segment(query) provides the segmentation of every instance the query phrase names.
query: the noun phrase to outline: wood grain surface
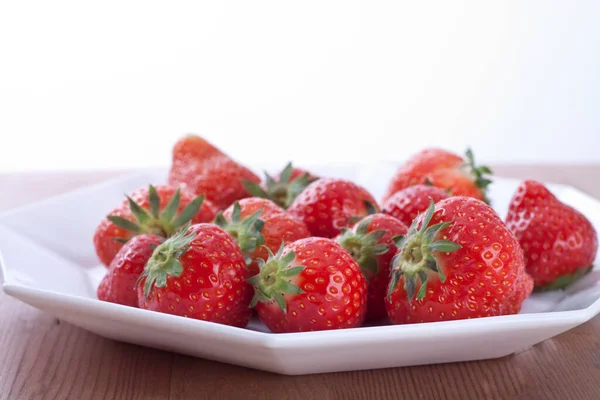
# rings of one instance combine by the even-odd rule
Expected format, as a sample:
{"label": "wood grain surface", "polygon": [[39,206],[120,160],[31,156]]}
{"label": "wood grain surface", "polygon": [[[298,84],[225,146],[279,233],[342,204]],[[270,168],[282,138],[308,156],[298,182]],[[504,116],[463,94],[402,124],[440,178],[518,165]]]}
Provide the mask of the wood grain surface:
{"label": "wood grain surface", "polygon": [[[292,377],[273,374],[108,340],[60,321],[0,292],[0,399],[242,399],[457,399],[466,400],[497,399],[600,399],[600,317],[566,333],[535,346],[524,352],[497,360]],[[0,211],[118,175],[119,172],[87,172],[81,173],[0,175]],[[496,166],[497,175],[537,179],[573,185],[600,199],[600,165],[572,166],[548,166]]]}

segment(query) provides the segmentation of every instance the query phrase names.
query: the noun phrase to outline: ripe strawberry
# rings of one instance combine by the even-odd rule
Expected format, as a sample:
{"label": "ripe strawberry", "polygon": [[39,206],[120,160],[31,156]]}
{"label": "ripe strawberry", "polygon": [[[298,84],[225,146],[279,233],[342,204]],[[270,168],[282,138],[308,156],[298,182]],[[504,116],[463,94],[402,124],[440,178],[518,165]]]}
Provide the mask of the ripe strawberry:
{"label": "ripe strawberry", "polygon": [[332,178],[321,178],[308,186],[292,203],[288,210],[291,215],[303,221],[313,236],[332,238],[339,234],[342,228],[346,227],[362,217],[377,212],[377,203],[370,193],[363,188],[349,181]]}
{"label": "ripe strawberry", "polygon": [[290,243],[303,238],[309,237],[310,233],[303,222],[292,217],[272,201],[265,199],[253,197],[240,200],[216,217],[215,223],[235,238],[246,258],[251,277],[259,272],[257,259],[267,259],[269,255],[267,248],[274,252],[278,250],[282,243]]}
{"label": "ripe strawberry", "polygon": [[102,280],[97,290],[97,295],[99,300],[135,307],[138,306],[136,283],[142,273],[147,262],[156,247],[162,243],[163,239],[157,236],[150,234],[141,234],[134,237],[125,244],[121,248],[111,262],[107,273]]}
{"label": "ripe strawberry", "polygon": [[397,242],[399,250],[392,262],[392,275],[386,300],[387,311],[391,321],[398,324],[463,319],[508,314],[518,309],[524,298],[529,295],[523,282],[525,278],[523,253],[516,239],[491,207],[479,200],[466,197],[450,197],[435,204],[431,202],[427,212],[415,219],[406,236]]}
{"label": "ripe strawberry", "polygon": [[281,247],[275,256],[271,253],[266,262],[259,260],[260,273],[248,280],[255,287],[255,294],[251,303],[266,326],[273,332],[298,332],[358,327],[362,324],[366,310],[366,281],[358,265],[346,251],[333,240],[313,237],[299,240]]}
{"label": "ripe strawberry", "polygon": [[375,214],[362,218],[352,229],[344,228],[341,234],[336,239],[341,246],[347,250],[359,265],[368,283],[366,320],[377,320],[387,317],[384,299],[387,293],[390,271],[390,263],[397,250],[393,237],[407,234],[407,227],[394,217],[384,214]]}
{"label": "ripe strawberry", "polygon": [[271,200],[281,207],[287,209],[298,195],[311,183],[318,179],[317,177],[304,170],[298,168],[294,168],[290,162],[279,174],[272,178],[269,174],[265,173],[265,181],[260,184],[249,181],[244,181],[244,185],[248,192],[254,196]]}
{"label": "ripe strawberry", "polygon": [[186,187],[197,194],[203,194],[220,209],[224,209],[235,201],[250,196],[242,182],[245,180],[258,183],[261,179],[247,168],[236,162],[200,136],[190,135],[179,140],[174,146],[172,163],[169,175],[169,183]]}
{"label": "ripe strawberry", "polygon": [[540,182],[530,181],[524,181],[518,188],[510,204],[506,220],[507,225],[517,237],[524,251],[527,271],[533,278],[537,289],[556,289],[565,287],[587,273],[591,268],[596,256],[598,248],[598,241],[597,234],[589,220],[575,209],[561,202],[546,188]]}
{"label": "ripe strawberry", "polygon": [[196,197],[188,191],[165,185],[154,186],[150,185],[135,191],[103,219],[97,228],[93,239],[97,255],[103,264],[108,266],[116,254],[126,241],[138,234],[149,233],[163,237],[169,237],[190,220],[194,223],[212,221],[217,211],[210,201],[203,200],[203,196]]}
{"label": "ripe strawberry", "polygon": [[447,193],[441,189],[430,185],[417,184],[406,188],[399,191],[394,194],[385,201],[382,206],[382,212],[390,215],[398,219],[409,227],[413,220],[421,213],[426,211],[429,205],[430,197],[436,203],[441,200],[449,197]]}
{"label": "ripe strawberry", "polygon": [[384,197],[384,201],[398,191],[416,184],[423,184],[428,182],[437,187],[448,190],[453,196],[466,196],[489,202],[487,198],[487,188],[491,182],[485,175],[493,172],[486,166],[477,167],[471,150],[466,151],[466,160],[455,154],[438,148],[430,148],[413,155],[396,173],[390,183]]}
{"label": "ripe strawberry", "polygon": [[243,327],[247,325],[251,312],[249,305],[252,295],[252,288],[246,281],[249,276],[241,251],[232,237],[216,225],[201,223],[182,230],[157,247],[137,284],[138,302],[139,307],[150,310],[229,325]]}

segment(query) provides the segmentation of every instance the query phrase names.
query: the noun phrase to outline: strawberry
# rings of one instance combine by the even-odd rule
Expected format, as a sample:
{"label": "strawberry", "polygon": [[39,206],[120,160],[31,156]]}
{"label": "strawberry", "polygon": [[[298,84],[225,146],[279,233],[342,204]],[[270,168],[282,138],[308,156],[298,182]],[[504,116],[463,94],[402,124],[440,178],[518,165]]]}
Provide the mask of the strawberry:
{"label": "strawberry", "polygon": [[598,241],[597,234],[589,220],[575,209],[561,202],[545,186],[538,182],[529,180],[521,183],[511,201],[506,220],[507,225],[518,239],[524,252],[527,272],[532,275],[537,289],[557,289],[565,287],[587,273],[591,268],[596,256],[598,248]]}
{"label": "strawberry", "polygon": [[406,236],[399,239],[397,245],[399,249],[392,262],[392,273],[386,300],[388,315],[393,322],[399,324],[463,319],[507,314],[519,310],[522,302],[531,292],[523,280],[526,279],[523,253],[517,240],[493,209],[480,200],[466,197],[450,197],[435,204],[431,201],[428,210],[414,220]]}
{"label": "strawberry", "polygon": [[168,238],[189,221],[194,223],[211,221],[215,217],[216,209],[209,200],[203,200],[203,196],[196,197],[188,191],[165,185],[151,186],[138,189],[125,199],[117,208],[113,209],[97,228],[93,239],[97,255],[103,264],[108,266],[116,254],[126,241],[138,234],[149,233]]}
{"label": "strawberry", "polygon": [[466,196],[475,198],[489,203],[487,196],[487,188],[492,181],[485,176],[492,173],[488,167],[484,166],[477,167],[474,160],[474,156],[470,148],[466,153],[466,160],[456,154],[438,148],[428,148],[414,155],[396,172],[389,185],[384,198],[384,202],[396,192],[416,184],[423,184],[428,182],[437,187],[448,190],[453,196]]}
{"label": "strawberry", "polygon": [[397,250],[393,237],[407,234],[407,228],[402,222],[391,216],[379,213],[365,217],[361,220],[351,229],[343,228],[342,233],[336,239],[341,246],[347,250],[359,265],[368,283],[366,320],[377,320],[387,317],[384,300],[388,288],[391,261]]}
{"label": "strawberry", "polygon": [[358,265],[346,251],[337,243],[330,239],[312,237],[299,240],[281,247],[275,256],[271,252],[267,261],[259,260],[260,273],[249,279],[256,291],[251,303],[255,308],[260,318],[271,331],[277,333],[311,331],[359,327],[364,319],[367,305],[366,298],[367,285]]}
{"label": "strawberry", "polygon": [[305,190],[301,192],[287,210],[290,214],[304,222],[313,236],[332,238],[339,234],[342,228],[350,225],[361,217],[378,212],[377,204],[372,195],[363,188],[347,180],[331,178],[321,178],[309,185]]}
{"label": "strawberry", "polygon": [[156,248],[137,284],[138,302],[139,308],[240,327],[246,326],[252,313],[249,304],[252,297],[252,288],[246,281],[249,276],[241,250],[231,236],[214,224],[201,223],[182,230]]}
{"label": "strawberry", "polygon": [[290,243],[299,239],[309,237],[310,233],[303,222],[292,217],[272,201],[256,197],[243,199],[237,202],[215,218],[215,223],[235,238],[246,258],[251,276],[259,273],[257,259],[267,259],[269,255],[267,248],[276,253],[282,243]]}
{"label": "strawberry", "polygon": [[386,200],[382,205],[382,212],[390,215],[398,219],[409,227],[419,213],[426,212],[431,198],[435,203],[450,196],[442,189],[428,185],[418,184],[398,191]]}
{"label": "strawberry", "polygon": [[189,135],[179,140],[173,148],[172,163],[169,175],[169,183],[186,187],[197,194],[203,194],[220,209],[224,209],[235,201],[249,196],[248,191],[244,188],[243,181],[248,181],[258,183],[261,179],[247,168],[236,162],[217,148],[199,136]]}
{"label": "strawberry", "polygon": [[311,183],[318,179],[317,177],[304,170],[298,168],[294,168],[290,162],[279,174],[272,178],[269,174],[265,173],[265,181],[259,184],[249,181],[244,181],[244,185],[248,192],[254,196],[271,200],[281,207],[287,209],[298,195]]}
{"label": "strawberry", "polygon": [[97,290],[97,295],[99,300],[135,307],[138,306],[136,283],[142,273],[147,262],[156,247],[163,242],[163,238],[150,234],[141,234],[134,237],[122,246],[111,262],[107,273],[102,280]]}

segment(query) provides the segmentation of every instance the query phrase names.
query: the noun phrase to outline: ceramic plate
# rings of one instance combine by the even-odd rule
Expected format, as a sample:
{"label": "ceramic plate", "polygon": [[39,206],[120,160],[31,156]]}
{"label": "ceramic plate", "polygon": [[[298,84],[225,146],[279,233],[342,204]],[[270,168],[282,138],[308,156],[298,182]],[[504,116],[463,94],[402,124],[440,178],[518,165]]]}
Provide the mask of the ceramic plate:
{"label": "ceramic plate", "polygon": [[[259,321],[252,321],[247,329],[238,328],[143,310],[99,301],[95,297],[95,289],[105,271],[95,256],[92,239],[96,225],[114,205],[121,201],[123,194],[150,183],[165,182],[166,171],[151,170],[86,188],[18,209],[0,215],[0,268],[4,291],[11,296],[77,326],[108,338],[273,372],[291,375],[393,367],[496,358],[518,352],[585,322],[600,312],[600,270],[595,270],[565,291],[532,295],[526,302],[521,313],[517,315],[411,325],[364,327],[344,330],[285,334],[271,334]],[[394,169],[394,165],[363,165],[315,166],[311,169],[320,175],[349,178],[367,187],[379,199]],[[562,200],[583,212],[593,223],[596,229],[600,229],[600,202],[573,188],[560,185],[549,185],[550,189]],[[490,191],[493,204],[501,216],[505,216],[509,201],[519,182],[515,180],[497,178]]]}

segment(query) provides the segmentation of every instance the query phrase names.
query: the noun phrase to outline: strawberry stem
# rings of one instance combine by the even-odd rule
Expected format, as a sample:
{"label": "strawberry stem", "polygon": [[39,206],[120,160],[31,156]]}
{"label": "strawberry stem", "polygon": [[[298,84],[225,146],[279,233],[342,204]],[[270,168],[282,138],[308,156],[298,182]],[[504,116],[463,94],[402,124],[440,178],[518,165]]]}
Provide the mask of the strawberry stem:
{"label": "strawberry stem", "polygon": [[289,280],[301,273],[305,267],[303,266],[296,266],[290,267],[291,263],[295,260],[296,256],[293,251],[288,252],[285,256],[282,255],[284,247],[283,243],[275,255],[267,248],[270,257],[266,260],[258,259],[260,273],[248,279],[248,281],[256,290],[249,307],[253,307],[259,302],[264,302],[275,301],[282,311],[286,314],[286,304],[283,296],[287,294],[294,295],[303,293],[305,292]]}
{"label": "strawberry stem", "polygon": [[430,197],[430,204],[422,220],[420,228],[417,228],[419,217],[415,218],[406,236],[401,236],[393,238],[400,252],[392,259],[391,274],[391,280],[388,292],[388,300],[396,287],[400,278],[404,278],[404,288],[411,302],[414,298],[417,285],[420,280],[421,286],[416,295],[417,300],[422,299],[426,294],[427,284],[430,272],[438,274],[440,281],[445,282],[445,276],[435,256],[435,252],[449,253],[462,248],[459,244],[446,240],[435,240],[440,232],[452,224],[448,221],[429,226],[435,210],[434,201]]}
{"label": "strawberry stem", "polygon": [[364,276],[369,280],[378,273],[380,267],[377,261],[377,256],[385,253],[389,251],[389,247],[385,244],[378,244],[378,242],[385,234],[386,230],[376,230],[369,233],[368,228],[372,221],[372,217],[367,218],[363,218],[354,231],[347,228],[342,228],[342,233],[337,242],[348,251],[353,258],[359,265]]}
{"label": "strawberry stem", "polygon": [[160,199],[155,187],[149,184],[148,198],[149,210],[145,209],[128,196],[126,196],[131,211],[136,220],[134,221],[118,216],[110,215],[106,218],[117,226],[127,231],[133,232],[137,234],[144,233],[148,233],[163,237],[170,237],[178,231],[196,215],[200,209],[204,199],[204,195],[195,197],[178,215],[177,213],[180,203],[180,189],[176,191],[161,213],[160,208]]}
{"label": "strawberry stem", "polygon": [[253,214],[243,219],[241,217],[241,208],[237,200],[233,207],[231,218],[228,222],[221,211],[215,218],[214,223],[223,229],[235,239],[246,259],[247,265],[253,261],[248,256],[266,241],[262,233],[264,222],[260,218],[264,208],[260,209]]}
{"label": "strawberry stem", "polygon": [[268,199],[272,201],[281,207],[287,209],[298,195],[309,185],[318,178],[311,177],[309,173],[305,173],[291,181],[291,175],[293,171],[292,163],[290,161],[279,175],[279,182],[265,172],[265,183],[266,189],[264,189],[257,183],[246,180],[242,182],[246,190],[253,196]]}
{"label": "strawberry stem", "polygon": [[138,283],[142,278],[146,278],[143,291],[146,299],[152,288],[156,287],[160,288],[166,286],[168,276],[172,276],[179,277],[184,270],[179,259],[187,250],[191,242],[197,235],[193,232],[188,232],[190,225],[189,222],[185,227],[173,236],[155,248],[153,253],[146,265],[143,272],[138,279]]}

